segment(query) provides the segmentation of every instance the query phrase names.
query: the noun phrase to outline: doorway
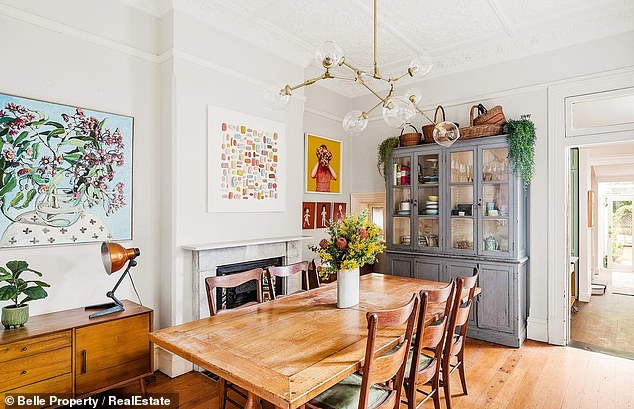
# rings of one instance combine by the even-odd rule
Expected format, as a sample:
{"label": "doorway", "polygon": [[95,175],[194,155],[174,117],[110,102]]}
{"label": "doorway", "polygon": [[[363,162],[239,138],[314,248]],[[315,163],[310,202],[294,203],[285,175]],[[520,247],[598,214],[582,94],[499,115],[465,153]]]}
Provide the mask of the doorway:
{"label": "doorway", "polygon": [[598,144],[571,149],[569,195],[569,239],[571,254],[571,288],[570,341],[568,345],[598,352],[634,359],[634,346],[631,341],[634,334],[634,267],[632,216],[632,206],[634,202],[634,142],[603,145]]}

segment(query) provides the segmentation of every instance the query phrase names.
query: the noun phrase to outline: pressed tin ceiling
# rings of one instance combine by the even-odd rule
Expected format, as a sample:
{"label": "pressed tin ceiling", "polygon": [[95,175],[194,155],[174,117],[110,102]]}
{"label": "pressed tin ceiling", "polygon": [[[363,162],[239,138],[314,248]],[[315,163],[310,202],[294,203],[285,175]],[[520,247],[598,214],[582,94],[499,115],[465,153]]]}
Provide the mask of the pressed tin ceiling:
{"label": "pressed tin ceiling", "polygon": [[[416,54],[427,54],[439,62],[431,76],[447,74],[613,35],[634,29],[634,0],[379,0],[378,63],[386,73],[402,70]],[[306,68],[306,75],[310,76],[320,71],[312,59],[315,47],[327,40],[336,41],[344,49],[346,57],[362,68],[370,70],[372,61],[372,0],[174,0],[173,7],[269,50],[279,56]],[[360,87],[338,83],[331,89],[350,96],[359,95]],[[121,0],[146,9],[150,0]],[[322,81],[330,88],[332,81]],[[156,4],[166,0],[156,0]]]}

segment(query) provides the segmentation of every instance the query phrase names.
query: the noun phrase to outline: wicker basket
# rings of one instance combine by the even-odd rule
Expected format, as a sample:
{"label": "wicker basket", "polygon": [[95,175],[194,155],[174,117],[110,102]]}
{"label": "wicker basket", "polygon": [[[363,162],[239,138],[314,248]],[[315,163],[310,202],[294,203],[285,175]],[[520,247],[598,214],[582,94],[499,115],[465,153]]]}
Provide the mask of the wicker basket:
{"label": "wicker basket", "polygon": [[479,111],[479,107],[475,105],[471,107],[470,116],[470,127],[460,128],[460,138],[465,140],[489,136],[498,135],[503,133],[503,124],[492,124],[474,125],[474,111]]}
{"label": "wicker basket", "polygon": [[440,110],[442,113],[442,121],[445,121],[445,113],[444,108],[440,105],[438,105],[435,110],[434,115],[434,123],[432,124],[422,126],[421,130],[423,135],[423,143],[434,143],[433,134],[433,129],[438,122],[437,117]]}
{"label": "wicker basket", "polygon": [[[414,126],[408,123],[402,130],[399,139],[399,143],[401,147],[414,146],[420,144],[422,135],[420,134]],[[413,133],[403,133],[407,126],[413,128],[415,132]]]}
{"label": "wicker basket", "polygon": [[506,123],[506,119],[502,107],[498,105],[488,110],[481,104],[478,104],[478,110],[479,114],[473,121],[473,126],[482,125],[502,125]]}

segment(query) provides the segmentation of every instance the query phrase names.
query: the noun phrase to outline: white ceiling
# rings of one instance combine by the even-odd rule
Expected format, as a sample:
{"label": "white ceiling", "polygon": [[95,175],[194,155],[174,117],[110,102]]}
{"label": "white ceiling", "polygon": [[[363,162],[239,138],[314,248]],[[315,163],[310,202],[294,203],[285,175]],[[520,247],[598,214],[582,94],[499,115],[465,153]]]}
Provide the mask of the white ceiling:
{"label": "white ceiling", "polygon": [[[634,29],[634,0],[379,0],[379,60],[383,73],[403,72],[412,57],[418,54],[426,54],[438,61],[434,76],[451,73],[609,36]],[[318,67],[311,62],[315,47],[324,41],[333,40],[342,46],[349,61],[369,70],[372,62],[372,0],[173,0],[173,7],[263,47],[292,62],[307,68],[307,77],[319,72]],[[165,9],[166,0],[121,0],[155,14]],[[342,92],[348,96],[356,95],[353,90],[361,89],[353,85]],[[341,87],[332,88],[342,93]]]}

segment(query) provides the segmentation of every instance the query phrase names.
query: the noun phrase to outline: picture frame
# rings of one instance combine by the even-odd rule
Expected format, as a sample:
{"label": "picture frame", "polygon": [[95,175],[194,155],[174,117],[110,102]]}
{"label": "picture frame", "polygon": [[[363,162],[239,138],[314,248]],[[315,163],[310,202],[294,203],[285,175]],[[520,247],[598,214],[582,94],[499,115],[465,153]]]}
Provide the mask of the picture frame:
{"label": "picture frame", "polygon": [[346,215],[347,213],[347,203],[345,202],[335,202],[333,204],[332,217],[333,221],[337,222],[341,222]]}
{"label": "picture frame", "polygon": [[0,199],[3,203],[3,211],[0,217],[0,248],[9,248],[77,244],[106,241],[125,241],[133,239],[133,180],[134,118],[128,115],[96,110],[90,108],[0,93],[0,129],[2,165],[4,184],[0,192]]}
{"label": "picture frame", "polygon": [[341,141],[309,133],[305,133],[305,193],[332,194],[342,194],[343,147],[343,142]]}
{"label": "picture frame", "polygon": [[315,229],[315,225],[316,215],[315,216],[316,203],[315,202],[303,202],[302,207],[301,222],[303,230]]}
{"label": "picture frame", "polygon": [[316,228],[328,228],[332,219],[331,204],[330,202],[317,202],[316,211]]}
{"label": "picture frame", "polygon": [[244,113],[207,105],[208,118],[207,175],[207,213],[252,212],[285,212],[286,205],[286,124]]}

